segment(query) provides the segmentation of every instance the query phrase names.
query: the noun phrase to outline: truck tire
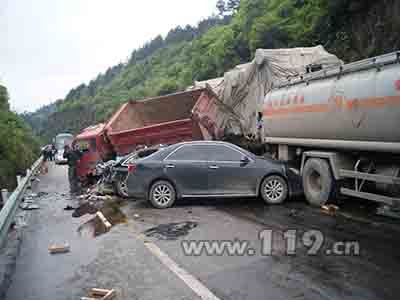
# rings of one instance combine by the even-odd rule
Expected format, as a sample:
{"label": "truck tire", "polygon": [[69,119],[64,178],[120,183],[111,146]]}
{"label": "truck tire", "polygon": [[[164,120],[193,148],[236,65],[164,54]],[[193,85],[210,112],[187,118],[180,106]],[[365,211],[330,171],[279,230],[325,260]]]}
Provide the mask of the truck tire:
{"label": "truck tire", "polygon": [[149,200],[154,207],[161,209],[165,209],[171,207],[174,203],[176,199],[176,193],[175,189],[172,184],[167,181],[163,180],[158,180],[160,181],[157,181],[151,186],[149,194]]}
{"label": "truck tire", "polygon": [[333,176],[329,165],[327,161],[322,159],[316,158],[310,158],[306,163],[303,170],[302,179],[304,191],[307,200],[311,205],[320,207],[320,206],[325,204],[334,196],[335,192],[335,180]]}
{"label": "truck tire", "polygon": [[282,177],[275,175],[269,176],[263,180],[260,190],[260,194],[263,200],[268,204],[280,204],[284,202],[287,198],[289,193],[288,186],[287,182]]}

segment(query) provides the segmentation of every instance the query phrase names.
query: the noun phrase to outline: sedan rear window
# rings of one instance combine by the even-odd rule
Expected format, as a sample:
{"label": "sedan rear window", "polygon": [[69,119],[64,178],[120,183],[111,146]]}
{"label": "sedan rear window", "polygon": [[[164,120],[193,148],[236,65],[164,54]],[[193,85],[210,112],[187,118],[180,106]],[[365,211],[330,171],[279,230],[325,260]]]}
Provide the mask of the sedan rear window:
{"label": "sedan rear window", "polygon": [[206,145],[206,149],[207,156],[209,161],[218,161],[235,162],[239,162],[244,155],[245,154],[243,154],[237,150],[231,148],[224,145]]}
{"label": "sedan rear window", "polygon": [[132,163],[137,160],[139,159],[146,158],[160,151],[163,148],[150,148],[152,149],[148,149],[142,150],[137,152],[131,156],[123,163],[124,165]]}

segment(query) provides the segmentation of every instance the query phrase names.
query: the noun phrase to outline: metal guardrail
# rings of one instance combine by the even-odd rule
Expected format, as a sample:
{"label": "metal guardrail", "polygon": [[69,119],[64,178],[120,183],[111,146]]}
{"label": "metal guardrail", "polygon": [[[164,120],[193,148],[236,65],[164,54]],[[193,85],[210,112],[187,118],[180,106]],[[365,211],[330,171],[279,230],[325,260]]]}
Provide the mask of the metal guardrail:
{"label": "metal guardrail", "polygon": [[35,174],[38,169],[41,165],[43,161],[43,157],[40,157],[33,165],[30,170],[28,168],[26,176],[19,182],[17,187],[14,191],[8,198],[5,202],[3,207],[0,212],[0,249],[4,244],[8,235],[9,229],[14,219],[17,210],[21,201],[23,195],[26,189],[30,183],[32,178]]}

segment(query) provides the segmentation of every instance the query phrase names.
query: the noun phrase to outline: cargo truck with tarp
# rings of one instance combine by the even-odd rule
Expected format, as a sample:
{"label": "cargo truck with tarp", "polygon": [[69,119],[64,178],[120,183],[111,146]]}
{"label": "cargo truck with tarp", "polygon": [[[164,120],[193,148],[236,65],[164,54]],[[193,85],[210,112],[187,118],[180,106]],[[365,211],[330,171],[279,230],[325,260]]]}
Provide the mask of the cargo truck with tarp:
{"label": "cargo truck with tarp", "polygon": [[226,73],[224,77],[204,82],[197,82],[193,88],[208,87],[213,91],[220,102],[232,112],[228,115],[218,111],[221,106],[216,107],[217,111],[214,125],[222,132],[240,136],[247,140],[256,140],[262,144],[266,153],[278,159],[288,161],[302,178],[306,199],[313,205],[322,205],[336,198],[340,194],[374,201],[385,204],[382,211],[399,211],[400,195],[400,51],[344,65],[340,59],[324,50],[322,46],[307,48],[257,50],[254,60],[247,64],[241,65]]}

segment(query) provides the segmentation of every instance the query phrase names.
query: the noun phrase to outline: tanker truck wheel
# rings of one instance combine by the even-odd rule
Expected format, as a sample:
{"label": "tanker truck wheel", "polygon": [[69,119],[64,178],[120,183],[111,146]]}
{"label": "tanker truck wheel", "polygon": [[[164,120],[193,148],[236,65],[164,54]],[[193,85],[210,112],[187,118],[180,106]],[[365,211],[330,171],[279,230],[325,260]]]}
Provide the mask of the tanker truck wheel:
{"label": "tanker truck wheel", "polygon": [[302,179],[304,191],[307,200],[311,205],[316,206],[320,206],[325,204],[334,196],[335,192],[335,180],[333,176],[329,165],[327,161],[322,159],[316,158],[312,158],[306,161],[303,171]]}

